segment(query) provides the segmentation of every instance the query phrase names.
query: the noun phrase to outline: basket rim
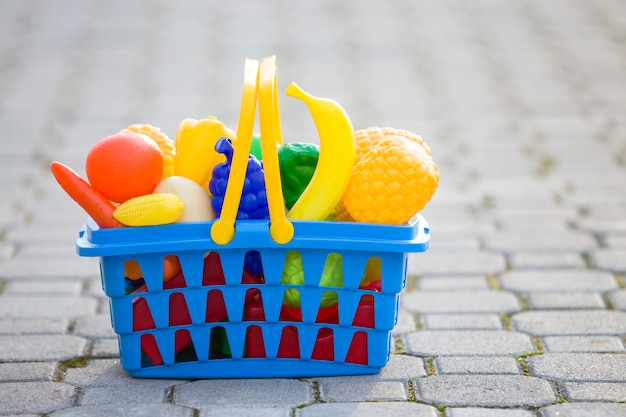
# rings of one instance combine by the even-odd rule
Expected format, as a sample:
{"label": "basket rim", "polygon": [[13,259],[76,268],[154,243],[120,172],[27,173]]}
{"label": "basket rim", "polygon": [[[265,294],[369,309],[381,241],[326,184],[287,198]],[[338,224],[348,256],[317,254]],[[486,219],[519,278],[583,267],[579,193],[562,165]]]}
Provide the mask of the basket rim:
{"label": "basket rim", "polygon": [[296,248],[315,249],[360,250],[388,252],[423,252],[428,249],[430,237],[430,229],[426,220],[419,214],[406,224],[398,225],[321,221],[293,221],[295,233],[293,239],[286,244],[277,244],[269,234],[269,220],[243,220],[237,222],[235,236],[231,242],[225,245],[220,245],[211,240],[210,229],[214,222],[187,223],[152,226],[102,229],[89,217],[84,224],[76,241],[76,249],[79,256],[94,257],[111,256],[135,253],[149,253],[166,251],[248,249],[252,246],[256,249],[292,249]]}

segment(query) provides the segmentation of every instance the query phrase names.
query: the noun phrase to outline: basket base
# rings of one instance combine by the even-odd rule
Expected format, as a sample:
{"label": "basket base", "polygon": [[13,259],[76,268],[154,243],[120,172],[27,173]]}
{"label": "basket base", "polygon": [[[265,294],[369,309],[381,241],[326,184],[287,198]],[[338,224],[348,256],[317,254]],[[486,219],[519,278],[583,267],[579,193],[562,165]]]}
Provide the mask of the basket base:
{"label": "basket base", "polygon": [[197,362],[177,363],[171,366],[157,366],[126,371],[133,377],[138,378],[196,379],[211,378],[222,378],[226,379],[239,378],[287,378],[312,377],[378,374],[382,367],[367,366],[347,363],[313,360],[289,359],[246,358],[242,360],[220,359],[203,362]]}

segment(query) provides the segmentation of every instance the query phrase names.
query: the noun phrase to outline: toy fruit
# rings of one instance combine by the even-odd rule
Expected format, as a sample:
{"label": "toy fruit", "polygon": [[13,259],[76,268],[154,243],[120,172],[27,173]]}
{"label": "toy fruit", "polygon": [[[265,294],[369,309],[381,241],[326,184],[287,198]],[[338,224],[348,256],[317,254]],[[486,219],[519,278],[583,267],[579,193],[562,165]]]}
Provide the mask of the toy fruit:
{"label": "toy fruit", "polygon": [[[269,218],[267,198],[265,188],[265,181],[262,163],[256,159],[253,155],[249,155],[248,161],[241,198],[237,215],[237,219],[265,219]],[[232,165],[234,149],[229,139],[223,138],[216,143],[216,150],[220,153],[226,155],[227,162],[216,165],[209,186],[209,190],[213,196],[212,201],[213,208],[218,216],[221,214],[225,194]]]}
{"label": "toy fruit", "polygon": [[297,220],[323,220],[327,218],[341,199],[348,184],[355,160],[355,146],[354,131],[350,119],[341,106],[332,100],[313,97],[302,90],[295,83],[291,83],[286,90],[287,95],[300,99],[307,105],[316,125],[320,141],[320,152],[317,167],[310,182],[300,197],[288,213],[288,217]]}
{"label": "toy fruit", "polygon": [[278,153],[282,189],[285,202],[287,209],[291,209],[306,188],[314,174],[319,158],[319,145],[311,143],[289,143],[279,146]]}
{"label": "toy fruit", "polygon": [[[342,257],[338,254],[332,253],[327,256],[319,283],[320,287],[326,287],[343,288],[343,276]],[[301,253],[297,251],[289,251],[286,256],[280,283],[292,285],[305,285]],[[300,307],[300,290],[289,288],[285,292],[283,303],[290,307]],[[328,291],[323,293],[320,305],[323,308],[337,304],[337,293],[334,291]]]}
{"label": "toy fruit", "polygon": [[181,215],[184,209],[184,205],[181,199],[174,194],[158,193],[135,197],[126,201],[118,206],[113,213],[114,217],[121,223],[128,226],[148,226],[168,224],[176,221]]}
{"label": "toy fruit", "polygon": [[90,150],[86,159],[86,171],[88,179],[92,186],[108,199],[117,203],[121,203],[131,198],[151,193],[156,186],[161,180],[163,173],[163,155],[155,142],[144,135],[131,132],[124,132],[108,136],[98,141]]}
{"label": "toy fruit", "polygon": [[387,136],[376,143],[354,167],[347,189],[342,199],[344,207],[355,221],[361,222],[391,224],[403,224],[407,222],[421,210],[432,197],[438,185],[439,172],[430,155],[421,145],[401,136]]}
{"label": "toy fruit", "polygon": [[186,177],[196,182],[208,193],[208,186],[213,168],[219,163],[223,163],[226,158],[215,150],[215,144],[222,137],[227,137],[234,141],[235,133],[227,127],[214,116],[210,116],[202,120],[184,119],[179,125],[176,135],[174,166],[175,175]]}
{"label": "toy fruit", "polygon": [[161,151],[163,157],[164,163],[162,179],[174,175],[174,168],[175,146],[174,141],[171,139],[157,127],[147,124],[134,124],[121,131],[124,132],[132,132],[142,134],[153,140],[158,146]]}
{"label": "toy fruit", "polygon": [[174,223],[199,222],[213,220],[216,216],[211,204],[211,197],[203,190],[201,186],[186,177],[178,176],[170,176],[161,181],[154,190],[154,193],[166,193],[173,194],[180,198],[184,205],[184,209],[181,215]]}

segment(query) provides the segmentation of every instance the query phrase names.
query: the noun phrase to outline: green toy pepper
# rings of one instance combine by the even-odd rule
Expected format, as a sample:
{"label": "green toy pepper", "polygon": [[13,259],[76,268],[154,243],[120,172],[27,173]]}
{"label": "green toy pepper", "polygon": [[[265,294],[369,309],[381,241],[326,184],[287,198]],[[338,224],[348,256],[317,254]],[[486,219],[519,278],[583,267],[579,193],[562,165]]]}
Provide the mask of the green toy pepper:
{"label": "green toy pepper", "polygon": [[291,209],[305,189],[311,180],[315,171],[319,157],[319,145],[311,143],[297,143],[287,143],[280,146],[278,150],[279,165],[283,195],[287,209]]}

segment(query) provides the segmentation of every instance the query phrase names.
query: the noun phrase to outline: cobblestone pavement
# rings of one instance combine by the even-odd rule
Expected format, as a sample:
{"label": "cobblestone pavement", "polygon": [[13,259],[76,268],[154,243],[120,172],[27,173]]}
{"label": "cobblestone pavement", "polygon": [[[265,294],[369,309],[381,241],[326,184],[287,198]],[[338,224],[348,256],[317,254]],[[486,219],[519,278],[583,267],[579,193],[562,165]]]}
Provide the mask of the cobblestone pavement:
{"label": "cobblestone pavement", "polygon": [[[398,1],[379,2],[333,1],[215,2],[204,1],[0,0],[0,272],[0,415],[57,416],[288,416],[561,417],[626,416],[626,5],[622,0]],[[424,213],[433,231],[430,252],[410,256],[408,281],[395,334],[397,350],[379,376],[261,380],[140,380],[129,378],[119,365],[118,344],[110,325],[108,302],[101,289],[96,260],[76,256],[73,242],[85,215],[58,187],[47,170],[50,160],[60,160],[84,174],[84,158],[93,142],[132,123],[151,123],[173,136],[181,119],[214,114],[231,126],[237,125],[244,57],[260,58],[277,54],[280,89],[293,80],[315,95],[337,99],[349,113],[356,129],[372,125],[404,128],[421,134],[431,146],[442,175],[439,191]],[[316,131],[305,108],[281,94],[282,129],[287,141],[316,141]]]}

